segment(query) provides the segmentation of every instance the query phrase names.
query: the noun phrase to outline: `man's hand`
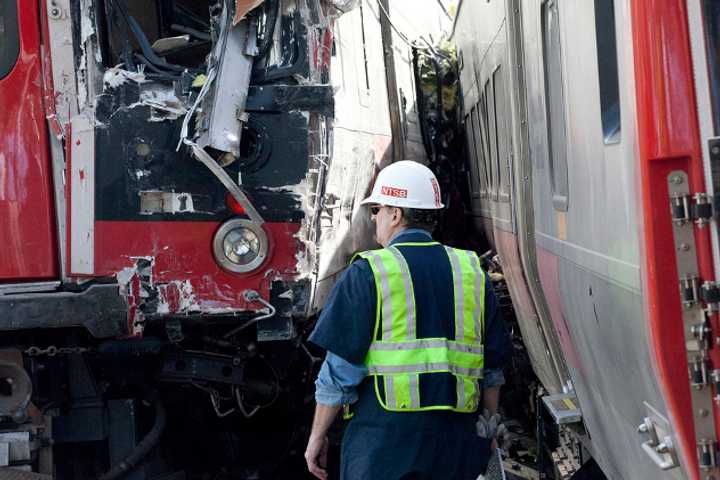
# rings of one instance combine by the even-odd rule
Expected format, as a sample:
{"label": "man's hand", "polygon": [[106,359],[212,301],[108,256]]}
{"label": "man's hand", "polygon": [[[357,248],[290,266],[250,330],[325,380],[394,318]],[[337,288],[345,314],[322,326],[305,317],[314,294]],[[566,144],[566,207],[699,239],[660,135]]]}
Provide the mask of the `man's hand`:
{"label": "man's hand", "polygon": [[322,480],[327,480],[328,476],[326,469],[327,465],[328,439],[326,435],[323,435],[318,437],[310,436],[304,457],[305,455],[306,462],[309,470],[313,475]]}

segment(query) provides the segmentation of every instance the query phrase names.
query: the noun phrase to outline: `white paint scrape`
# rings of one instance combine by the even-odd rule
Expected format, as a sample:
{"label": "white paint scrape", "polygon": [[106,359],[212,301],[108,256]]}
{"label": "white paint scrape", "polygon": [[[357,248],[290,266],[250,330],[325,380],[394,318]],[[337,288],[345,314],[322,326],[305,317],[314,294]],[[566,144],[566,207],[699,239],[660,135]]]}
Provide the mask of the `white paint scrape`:
{"label": "white paint scrape", "polygon": [[158,86],[153,86],[153,88],[143,89],[140,93],[140,102],[145,105],[152,107],[149,121],[158,122],[168,120],[173,120],[185,115],[188,111],[187,107],[183,101],[177,97],[172,87]]}
{"label": "white paint scrape", "polygon": [[166,314],[170,313],[170,305],[167,297],[169,289],[177,290],[178,294],[178,302],[177,309],[172,313],[183,313],[199,310],[191,282],[187,280],[182,281],[178,280],[174,280],[164,285],[158,285],[159,289],[159,300],[157,310],[157,314]]}
{"label": "white paint scrape", "polygon": [[116,88],[121,85],[128,82],[143,83],[147,81],[143,72],[125,70],[118,66],[107,69],[103,77],[103,81],[104,89],[112,88]]}

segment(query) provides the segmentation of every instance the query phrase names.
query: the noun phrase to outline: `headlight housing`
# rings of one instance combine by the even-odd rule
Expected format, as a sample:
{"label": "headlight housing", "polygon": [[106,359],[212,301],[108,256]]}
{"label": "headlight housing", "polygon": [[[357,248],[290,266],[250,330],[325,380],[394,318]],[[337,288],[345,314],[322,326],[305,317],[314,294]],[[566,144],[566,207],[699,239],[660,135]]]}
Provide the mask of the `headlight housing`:
{"label": "headlight housing", "polygon": [[268,253],[268,241],[266,233],[260,226],[246,219],[234,218],[223,224],[216,233],[213,240],[213,251],[215,259],[224,269],[237,273],[246,273],[254,270],[260,266],[266,258]]}

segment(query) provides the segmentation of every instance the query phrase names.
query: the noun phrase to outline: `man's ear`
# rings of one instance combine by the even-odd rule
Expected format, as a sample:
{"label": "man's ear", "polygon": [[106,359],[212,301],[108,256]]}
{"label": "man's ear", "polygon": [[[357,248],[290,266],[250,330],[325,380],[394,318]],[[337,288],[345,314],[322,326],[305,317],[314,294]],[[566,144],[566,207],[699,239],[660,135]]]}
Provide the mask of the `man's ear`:
{"label": "man's ear", "polygon": [[398,208],[399,207],[394,207],[393,210],[392,223],[395,225],[399,225],[403,222],[403,218],[402,209]]}

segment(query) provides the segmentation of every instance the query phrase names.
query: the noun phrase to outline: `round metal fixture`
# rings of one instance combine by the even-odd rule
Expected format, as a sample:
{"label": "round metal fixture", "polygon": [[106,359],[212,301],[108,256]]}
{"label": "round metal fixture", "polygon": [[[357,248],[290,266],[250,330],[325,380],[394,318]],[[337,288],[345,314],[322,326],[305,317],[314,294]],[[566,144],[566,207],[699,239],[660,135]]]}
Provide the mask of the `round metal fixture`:
{"label": "round metal fixture", "polygon": [[0,417],[10,417],[19,422],[24,421],[26,414],[26,409],[30,401],[32,393],[32,383],[29,376],[23,368],[15,363],[3,360],[0,360]]}
{"label": "round metal fixture", "polygon": [[234,218],[223,224],[216,233],[213,240],[213,251],[216,261],[226,270],[237,273],[247,273],[259,267],[268,256],[268,241],[267,236],[262,227],[246,219]]}

